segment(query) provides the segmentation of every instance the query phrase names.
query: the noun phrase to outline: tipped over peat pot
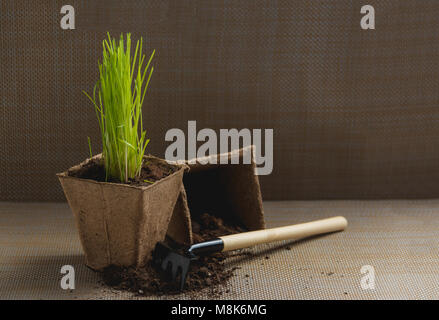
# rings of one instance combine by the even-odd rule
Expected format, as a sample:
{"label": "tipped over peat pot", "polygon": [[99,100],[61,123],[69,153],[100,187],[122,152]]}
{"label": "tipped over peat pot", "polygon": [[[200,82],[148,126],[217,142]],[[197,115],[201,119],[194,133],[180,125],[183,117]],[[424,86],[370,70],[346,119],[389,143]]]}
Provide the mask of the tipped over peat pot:
{"label": "tipped over peat pot", "polygon": [[[191,220],[197,220],[202,215],[206,213],[222,219],[231,226],[238,226],[250,231],[265,229],[265,222],[261,191],[258,177],[255,173],[256,167],[254,152],[255,147],[251,145],[243,148],[220,154],[215,154],[209,157],[201,158],[178,162],[190,168],[184,175],[184,187],[179,195],[169,227],[167,235],[176,242],[188,245],[198,241],[193,236]],[[220,158],[227,159],[227,164],[220,164]],[[216,159],[216,164],[208,164],[211,159]]]}
{"label": "tipped over peat pot", "polygon": [[83,178],[75,174],[95,162],[99,162],[103,155],[98,155],[62,173],[57,174],[70,207],[73,212],[81,243],[86,256],[86,264],[94,270],[101,270],[109,265],[124,266],[141,266],[149,260],[156,243],[164,240],[177,199],[183,187],[183,176],[186,166],[169,164],[164,160],[146,155],[144,168],[152,163],[166,164],[170,169],[169,174],[150,184],[127,184],[101,181],[90,178]]}

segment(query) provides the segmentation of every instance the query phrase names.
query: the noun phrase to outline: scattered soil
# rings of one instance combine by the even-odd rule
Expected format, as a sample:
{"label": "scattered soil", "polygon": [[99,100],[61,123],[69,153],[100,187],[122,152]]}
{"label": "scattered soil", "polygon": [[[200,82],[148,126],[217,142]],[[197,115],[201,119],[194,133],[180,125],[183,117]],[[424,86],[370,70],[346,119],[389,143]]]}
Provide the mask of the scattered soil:
{"label": "scattered soil", "polygon": [[[125,184],[137,186],[148,186],[159,180],[160,180],[170,175],[180,169],[176,166],[170,165],[164,160],[156,158],[148,158],[148,160],[144,162],[143,166],[141,170],[140,176],[130,180]],[[119,181],[110,177],[106,180],[105,168],[103,164],[100,160],[92,159],[84,165],[78,168],[68,170],[68,175],[74,177],[85,179],[89,179],[101,182],[106,182],[122,183]]]}
{"label": "scattered soil", "polygon": [[[150,261],[143,268],[109,266],[102,273],[102,277],[105,284],[119,290],[127,290],[135,293],[139,295],[153,295],[176,294],[181,293],[177,284],[167,281]],[[206,293],[211,296],[215,296],[221,294],[223,290],[227,293],[226,283],[237,268],[227,268],[223,261],[231,255],[228,253],[217,253],[210,256],[201,257],[197,260],[192,262],[187,278],[184,292],[197,295],[199,291],[206,288],[211,288]],[[213,239],[222,235],[244,232],[245,230],[240,227],[226,224],[221,219],[205,213],[199,217],[198,221],[192,221],[194,240],[195,243]],[[168,243],[171,247],[176,245],[168,239]]]}

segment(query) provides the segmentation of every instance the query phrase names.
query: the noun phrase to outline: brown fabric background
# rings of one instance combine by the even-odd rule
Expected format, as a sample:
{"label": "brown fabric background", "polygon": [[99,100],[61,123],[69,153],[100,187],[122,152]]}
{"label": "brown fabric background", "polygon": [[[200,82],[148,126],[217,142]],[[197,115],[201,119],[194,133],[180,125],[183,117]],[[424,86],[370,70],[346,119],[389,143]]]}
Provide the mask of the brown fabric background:
{"label": "brown fabric background", "polygon": [[186,130],[188,120],[197,120],[198,128],[274,128],[274,170],[272,175],[260,178],[264,199],[397,198],[433,197],[439,196],[439,2],[432,0],[401,1],[397,0],[366,1],[376,8],[376,31],[365,31],[360,28],[360,9],[365,1],[331,0],[230,1],[208,0],[68,1],[76,10],[76,30],[64,31],[59,26],[63,1],[22,1],[2,0],[0,8],[0,200],[64,200],[56,174],[83,160],[88,155],[87,136],[91,136],[95,153],[99,153],[98,128],[92,107],[81,93],[83,89],[90,91],[97,77],[97,61],[101,54],[101,42],[107,30],[114,35],[127,31],[146,37],[147,49],[157,49],[156,66],[145,108],[145,122],[151,141],[149,152],[158,156],[164,156],[166,129],[177,127]]}

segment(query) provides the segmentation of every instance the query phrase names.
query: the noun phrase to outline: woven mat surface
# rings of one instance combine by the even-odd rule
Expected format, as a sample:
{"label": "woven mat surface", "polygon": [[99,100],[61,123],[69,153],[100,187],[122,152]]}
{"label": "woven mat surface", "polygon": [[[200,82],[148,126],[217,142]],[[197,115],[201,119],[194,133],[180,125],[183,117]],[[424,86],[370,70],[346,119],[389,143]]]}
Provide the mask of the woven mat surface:
{"label": "woven mat surface", "polygon": [[[304,222],[336,215],[344,215],[349,221],[348,231],[298,242],[285,242],[255,247],[251,250],[255,255],[250,258],[230,258],[227,264],[241,267],[227,285],[228,292],[218,298],[237,299],[375,299],[397,298],[437,299],[439,290],[439,200],[384,201],[308,201],[264,202],[267,225],[271,227]],[[139,299],[131,294],[107,288],[99,284],[99,277],[84,265],[84,259],[72,215],[67,205],[63,203],[4,203],[0,204],[0,299]],[[62,265],[74,265],[76,277],[76,289],[70,292],[60,288],[61,270]],[[374,266],[376,279],[376,290],[362,290],[360,283],[362,275],[360,271],[363,265]],[[169,297],[149,297],[155,299],[172,298],[185,299],[193,296],[180,295]],[[212,299],[207,290],[197,297]]]}

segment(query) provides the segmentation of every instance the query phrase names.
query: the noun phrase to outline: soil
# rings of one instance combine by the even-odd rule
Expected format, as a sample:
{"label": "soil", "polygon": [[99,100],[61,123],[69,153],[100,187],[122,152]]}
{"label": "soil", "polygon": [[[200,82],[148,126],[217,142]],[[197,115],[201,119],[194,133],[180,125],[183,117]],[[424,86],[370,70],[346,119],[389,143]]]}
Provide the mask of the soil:
{"label": "soil", "polygon": [[[102,277],[105,284],[119,290],[127,290],[135,293],[139,295],[152,295],[177,294],[181,293],[177,284],[165,280],[160,272],[149,262],[143,268],[109,266],[102,273]],[[197,260],[192,262],[187,278],[185,287],[183,291],[196,296],[201,289],[210,288],[206,293],[212,296],[220,295],[223,291],[228,292],[226,284],[237,268],[228,268],[224,262],[225,259],[230,256],[229,253],[217,253],[210,256],[201,257]],[[205,213],[199,217],[196,221],[192,221],[193,234],[195,243],[213,239],[219,236],[242,232],[246,231],[240,227],[229,224],[225,224],[223,220],[214,216]],[[176,244],[170,243],[168,238],[168,244],[173,246]]]}
{"label": "soil", "polygon": [[148,186],[170,175],[180,169],[176,166],[170,165],[166,161],[156,158],[149,158],[144,163],[141,170],[140,176],[130,180],[126,183],[122,182],[110,177],[106,180],[105,168],[101,161],[96,159],[92,159],[78,169],[78,168],[68,170],[68,175],[74,177],[85,179],[89,179],[101,182],[106,182],[122,183],[137,186]]}

